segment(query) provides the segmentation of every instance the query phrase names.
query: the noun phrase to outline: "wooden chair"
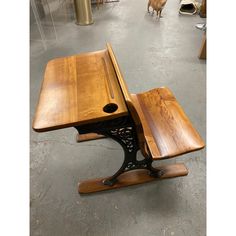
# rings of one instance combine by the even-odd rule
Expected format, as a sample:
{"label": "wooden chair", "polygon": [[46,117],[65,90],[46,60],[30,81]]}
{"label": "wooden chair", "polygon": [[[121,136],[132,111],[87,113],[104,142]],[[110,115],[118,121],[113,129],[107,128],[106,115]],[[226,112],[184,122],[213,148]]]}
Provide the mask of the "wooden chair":
{"label": "wooden chair", "polygon": [[[196,151],[204,147],[204,143],[170,90],[164,87],[155,89],[139,94],[130,94],[124,80],[111,46],[107,43],[107,49],[101,51],[63,58],[55,59],[49,62],[46,69],[44,81],[41,91],[41,94],[33,125],[33,129],[38,132],[41,132],[70,127],[75,127],[80,134],[89,140],[94,137],[93,134],[102,135],[111,138],[120,144],[124,151],[124,160],[122,165],[116,173],[109,177],[82,181],[79,185],[79,193],[89,193],[123,187],[160,179],[177,177],[187,175],[188,171],[184,164],[173,164],[161,166],[154,168],[152,165],[153,161],[158,161],[182,155],[186,153]],[[143,156],[142,160],[137,159],[137,153],[140,149]],[[94,91],[91,95],[91,90]]]}

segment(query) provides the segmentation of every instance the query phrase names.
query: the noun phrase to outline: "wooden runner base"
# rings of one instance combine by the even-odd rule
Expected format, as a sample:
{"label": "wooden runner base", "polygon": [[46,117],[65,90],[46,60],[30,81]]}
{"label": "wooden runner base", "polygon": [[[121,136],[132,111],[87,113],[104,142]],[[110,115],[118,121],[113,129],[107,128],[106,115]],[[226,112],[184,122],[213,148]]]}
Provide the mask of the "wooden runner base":
{"label": "wooden runner base", "polygon": [[92,140],[104,138],[106,137],[104,135],[100,135],[95,133],[81,134],[78,133],[76,139],[77,142],[82,142]]}
{"label": "wooden runner base", "polygon": [[160,178],[150,176],[148,170],[144,169],[135,170],[123,173],[116,179],[118,179],[117,183],[112,186],[104,185],[102,181],[106,178],[101,178],[89,180],[84,181],[78,184],[78,190],[80,194],[90,193],[119,188],[148,182],[155,180],[159,180],[168,178],[172,178],[176,177],[185,176],[189,173],[185,165],[181,163],[182,164],[174,164],[157,167],[165,172],[164,173]]}

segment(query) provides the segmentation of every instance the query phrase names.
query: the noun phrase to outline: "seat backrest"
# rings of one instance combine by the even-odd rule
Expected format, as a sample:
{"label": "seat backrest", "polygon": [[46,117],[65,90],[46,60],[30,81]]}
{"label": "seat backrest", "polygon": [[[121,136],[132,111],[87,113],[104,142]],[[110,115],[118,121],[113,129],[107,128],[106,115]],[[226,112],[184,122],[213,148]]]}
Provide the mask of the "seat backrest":
{"label": "seat backrest", "polygon": [[115,56],[111,46],[108,42],[107,45],[107,49],[113,64],[117,77],[120,87],[122,92],[128,109],[131,116],[134,121],[138,138],[140,149],[143,155],[146,156],[148,155],[147,150],[147,149],[143,128],[140,117],[139,116],[134,105],[133,104],[131,96],[129,92],[126,84],[124,80],[118,64]]}

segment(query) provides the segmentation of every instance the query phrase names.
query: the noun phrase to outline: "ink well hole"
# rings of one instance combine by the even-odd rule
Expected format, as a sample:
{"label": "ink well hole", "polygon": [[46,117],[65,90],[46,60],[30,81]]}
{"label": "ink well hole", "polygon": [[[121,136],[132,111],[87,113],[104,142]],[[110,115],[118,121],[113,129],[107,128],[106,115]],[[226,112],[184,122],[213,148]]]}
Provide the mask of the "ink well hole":
{"label": "ink well hole", "polygon": [[110,103],[108,104],[103,107],[103,111],[107,113],[112,113],[116,111],[118,109],[118,105],[114,103]]}

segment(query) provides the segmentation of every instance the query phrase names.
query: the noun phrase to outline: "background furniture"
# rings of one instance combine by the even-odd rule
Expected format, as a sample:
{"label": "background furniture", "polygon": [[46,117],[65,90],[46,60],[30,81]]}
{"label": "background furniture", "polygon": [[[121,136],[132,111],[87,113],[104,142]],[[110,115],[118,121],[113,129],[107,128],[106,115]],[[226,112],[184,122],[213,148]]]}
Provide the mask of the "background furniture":
{"label": "background furniture", "polygon": [[200,49],[199,55],[199,59],[206,59],[206,32],[204,32],[203,37],[202,43]]}
{"label": "background furniture", "polygon": [[[206,59],[206,31],[203,36],[202,44],[200,49],[199,58],[200,59]],[[200,12],[200,17],[205,18],[206,18],[207,14],[207,2],[206,0],[202,0],[202,2]]]}
{"label": "background furniture", "polygon": [[205,18],[206,18],[206,13],[207,9],[206,4],[207,6],[206,1],[207,0],[202,0],[202,2],[200,12],[200,17]]}

